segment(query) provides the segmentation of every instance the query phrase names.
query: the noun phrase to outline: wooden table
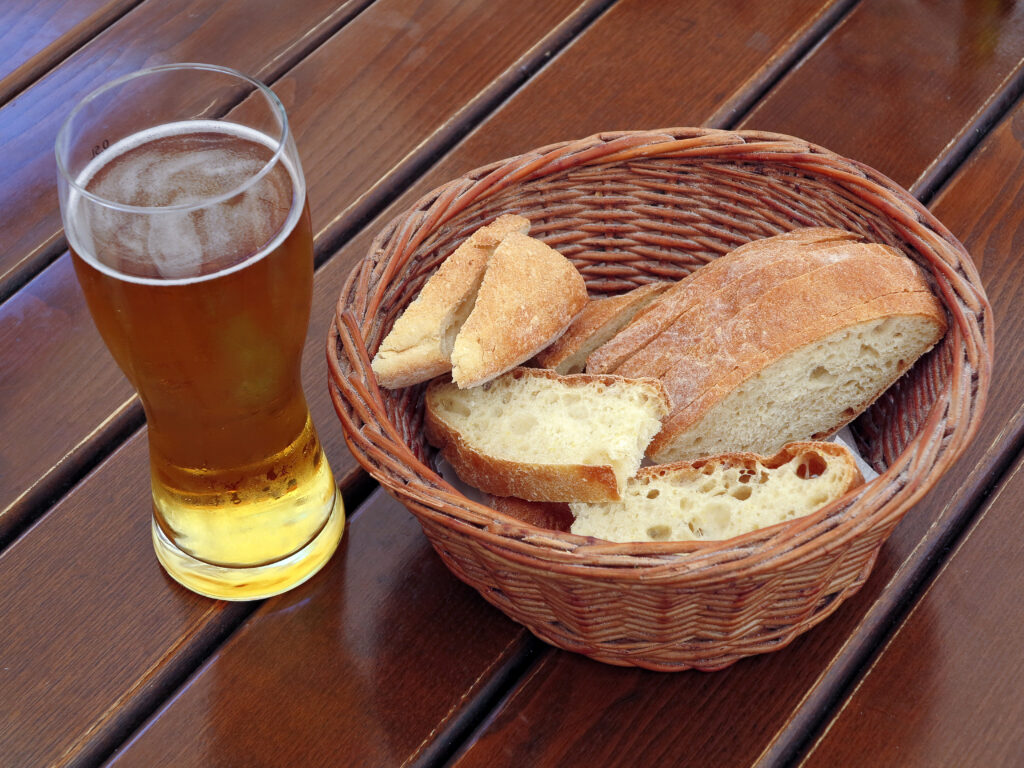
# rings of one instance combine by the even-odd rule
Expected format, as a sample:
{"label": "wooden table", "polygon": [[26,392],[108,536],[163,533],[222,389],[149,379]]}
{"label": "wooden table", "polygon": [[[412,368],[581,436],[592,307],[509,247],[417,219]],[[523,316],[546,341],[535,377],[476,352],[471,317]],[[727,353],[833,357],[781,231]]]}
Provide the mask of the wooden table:
{"label": "wooden table", "polygon": [[[1024,400],[1024,278],[1019,267],[1024,197],[1024,7],[997,0],[960,3],[908,0],[725,2],[718,0],[303,0],[9,0],[0,11],[0,665],[0,766],[635,766],[1024,766],[1023,538],[1020,521]],[[722,672],[662,674],[607,666],[543,645],[446,572],[412,517],[355,467],[328,399],[323,343],[340,283],[384,223],[428,189],[477,166],[545,144],[601,131],[682,125],[755,128],[793,134],[870,164],[916,193],[972,252],[994,307],[998,339],[995,371],[984,423],[968,452],[896,528],[866,586],[824,623],[780,651],[742,661]],[[290,594],[262,602],[231,605],[194,596],[166,578],[151,551],[145,423],[138,399],[103,347],[73,277],[58,213],[52,145],[58,125],[74,102],[94,87],[130,70],[171,61],[205,61],[239,68],[271,84],[290,114],[309,184],[319,269],[303,374],[316,419],[351,515],[342,547],[323,573]]]}

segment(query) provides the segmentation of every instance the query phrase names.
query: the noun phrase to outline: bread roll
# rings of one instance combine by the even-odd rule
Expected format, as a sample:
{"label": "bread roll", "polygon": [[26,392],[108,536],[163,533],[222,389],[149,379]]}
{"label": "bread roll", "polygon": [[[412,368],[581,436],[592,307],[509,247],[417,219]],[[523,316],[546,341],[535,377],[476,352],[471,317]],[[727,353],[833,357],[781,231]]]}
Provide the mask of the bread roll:
{"label": "bread roll", "polygon": [[514,231],[503,239],[490,258],[472,310],[455,339],[451,352],[452,378],[458,387],[465,388],[479,385],[527,361],[561,335],[583,308],[588,298],[584,279],[568,259],[540,241]]}
{"label": "bread roll", "polygon": [[800,442],[791,444],[770,458],[749,454],[728,454],[695,461],[645,467],[628,483],[620,501],[600,503],[573,503],[569,505],[574,517],[571,532],[615,542],[722,540],[804,516],[835,500],[864,481],[849,450],[835,443]]}
{"label": "bread roll", "polygon": [[383,341],[371,364],[380,384],[388,388],[408,386],[425,381],[451,370],[450,356],[456,335],[472,309],[491,254],[504,237],[512,232],[527,233],[530,225],[528,219],[515,215],[502,215],[492,223],[475,231],[447,258],[425,284],[417,297],[399,317]]}

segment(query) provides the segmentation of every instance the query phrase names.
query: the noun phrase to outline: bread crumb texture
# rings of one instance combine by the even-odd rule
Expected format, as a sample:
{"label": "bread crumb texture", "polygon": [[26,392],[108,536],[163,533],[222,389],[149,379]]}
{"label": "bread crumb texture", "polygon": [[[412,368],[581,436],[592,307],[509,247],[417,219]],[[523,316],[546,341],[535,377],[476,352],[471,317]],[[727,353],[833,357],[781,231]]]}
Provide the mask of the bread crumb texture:
{"label": "bread crumb texture", "polygon": [[648,443],[660,429],[660,419],[667,413],[668,403],[661,388],[654,382],[624,379],[619,377],[578,375],[561,377],[552,373],[519,368],[479,387],[459,390],[453,383],[431,389],[429,406],[435,415],[477,452],[500,459],[525,464],[612,466],[620,488],[637,471]]}
{"label": "bread crumb texture", "polygon": [[710,458],[701,462],[672,464],[645,468],[627,483],[621,501],[601,503],[571,503],[570,508],[575,519],[571,527],[572,533],[617,542],[723,540],[807,515],[839,497],[849,489],[861,483],[863,478],[846,448],[833,444],[816,447],[809,443],[792,444],[787,451],[770,458],[741,454]]}

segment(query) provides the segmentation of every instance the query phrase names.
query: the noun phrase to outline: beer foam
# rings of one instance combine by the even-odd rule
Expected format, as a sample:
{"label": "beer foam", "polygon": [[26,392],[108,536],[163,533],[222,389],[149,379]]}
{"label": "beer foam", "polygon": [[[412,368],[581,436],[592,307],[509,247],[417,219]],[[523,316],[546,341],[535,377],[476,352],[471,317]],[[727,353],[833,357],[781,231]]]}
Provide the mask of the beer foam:
{"label": "beer foam", "polygon": [[[68,238],[77,254],[101,271],[124,280],[161,284],[198,282],[244,268],[278,246],[296,225],[304,207],[305,191],[303,179],[283,153],[272,167],[268,167],[277,145],[268,136],[240,125],[213,121],[188,121],[139,132],[111,146],[86,166],[75,183],[90,194],[73,189],[69,197]],[[90,195],[99,197],[113,205],[96,202]]]}

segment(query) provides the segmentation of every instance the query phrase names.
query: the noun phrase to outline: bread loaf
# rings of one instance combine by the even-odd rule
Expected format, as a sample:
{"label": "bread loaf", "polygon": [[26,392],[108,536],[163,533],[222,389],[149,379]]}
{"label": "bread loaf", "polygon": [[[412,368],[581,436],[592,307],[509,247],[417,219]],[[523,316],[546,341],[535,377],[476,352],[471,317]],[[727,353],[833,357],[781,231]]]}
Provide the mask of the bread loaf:
{"label": "bread loaf", "polygon": [[426,381],[452,369],[450,357],[456,335],[472,309],[491,254],[504,237],[511,232],[526,233],[529,229],[529,220],[517,215],[502,215],[491,224],[477,230],[450,255],[424,285],[417,297],[399,317],[383,341],[371,364],[380,384],[388,389],[406,386]]}
{"label": "bread loaf", "polygon": [[656,380],[632,380],[614,376],[571,375],[563,376],[541,369],[517,368],[479,387],[463,389],[439,378],[428,387],[425,399],[425,436],[437,447],[462,481],[494,496],[512,496],[533,501],[611,500],[616,498],[639,466],[648,443],[660,427],[660,421],[670,406],[661,386]]}
{"label": "bread loaf", "polygon": [[[755,240],[738,247],[725,256],[711,261],[688,275],[659,296],[621,331],[590,355],[586,364],[586,371],[592,373],[612,373],[689,311],[701,306],[711,306],[721,300],[729,301],[735,291],[747,288],[746,295],[750,294],[747,275],[758,274],[761,291],[781,280],[811,268],[829,259],[841,258],[842,245],[857,241],[857,236],[831,227],[803,228],[779,235]],[[774,263],[781,258],[786,263],[766,270],[765,266]]]}
{"label": "bread loaf", "polygon": [[590,353],[611,338],[641,310],[673,284],[666,282],[657,282],[641,286],[620,295],[590,299],[581,312],[565,332],[549,346],[537,354],[533,362],[540,367],[552,369],[561,374],[582,372]]}
{"label": "bread loaf", "polygon": [[645,467],[628,482],[621,501],[598,503],[571,503],[570,509],[574,517],[571,532],[615,542],[658,541],[722,540],[804,516],[835,500],[864,481],[849,450],[835,443],[794,442],[770,458],[744,453],[728,454],[695,461]]}
{"label": "bread loaf", "polygon": [[472,310],[455,339],[451,352],[452,378],[459,388],[477,386],[527,361],[561,335],[583,308],[588,298],[584,279],[569,260],[541,241],[513,231],[505,237],[495,249],[487,266]]}
{"label": "bread loaf", "polygon": [[[656,377],[663,381],[674,408],[647,452],[652,460],[661,463],[735,451],[772,455],[788,441],[825,438],[853,419],[940,339],[946,328],[945,314],[916,264],[889,246],[859,242],[847,233],[818,228],[751,243],[713,262],[679,284],[690,288],[669,290],[622,331],[645,341],[630,353],[619,347],[599,359],[619,361],[613,370],[617,375]],[[717,278],[713,281],[697,277],[706,270]]]}

